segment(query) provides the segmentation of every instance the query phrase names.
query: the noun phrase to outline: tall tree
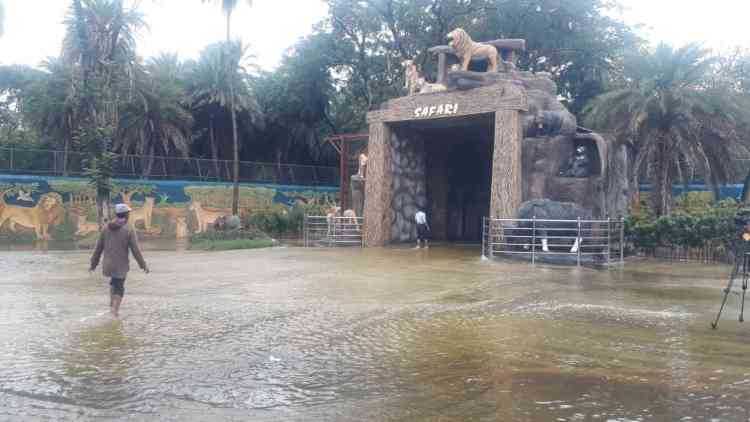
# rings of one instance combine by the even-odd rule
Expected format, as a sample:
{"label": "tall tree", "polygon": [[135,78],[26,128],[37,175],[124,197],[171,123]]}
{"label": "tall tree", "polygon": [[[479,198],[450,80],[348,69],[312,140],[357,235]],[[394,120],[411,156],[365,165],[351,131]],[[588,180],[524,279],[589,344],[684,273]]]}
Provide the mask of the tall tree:
{"label": "tall tree", "polygon": [[91,183],[97,190],[98,217],[100,222],[109,214],[108,206],[111,189],[111,179],[114,156],[111,149],[118,122],[121,93],[120,84],[129,85],[133,78],[136,61],[135,50],[135,33],[145,25],[141,16],[136,10],[125,10],[122,0],[73,0],[71,10],[65,20],[67,31],[63,41],[62,60],[74,68],[72,84],[77,104],[77,117],[74,133],[77,140],[87,154],[85,167]]}
{"label": "tall tree", "polygon": [[[230,98],[229,106],[232,120],[232,129],[234,153],[233,154],[233,188],[232,211],[233,215],[238,215],[239,211],[239,146],[236,115],[234,85],[232,76],[236,69],[227,67],[226,74],[229,80]],[[232,14],[239,4],[241,0],[202,0],[205,2],[220,2],[226,18],[226,48],[228,49],[231,43],[231,22]],[[252,0],[244,0],[248,5],[252,7]],[[231,62],[227,60],[228,65]]]}
{"label": "tall tree", "polygon": [[330,46],[330,36],[323,34],[316,34],[298,42],[290,53],[284,57],[281,64],[276,71],[264,74],[256,83],[259,99],[266,122],[266,129],[263,133],[263,137],[270,140],[279,175],[283,171],[282,163],[288,163],[293,153],[299,156],[307,156],[319,161],[323,152],[321,145],[323,135],[338,130],[329,115],[329,105],[334,90],[329,69],[329,62],[324,50]]}
{"label": "tall tree", "polygon": [[144,157],[142,176],[147,178],[151,173],[155,155],[167,156],[174,155],[187,157],[189,151],[193,118],[187,106],[187,95],[182,77],[182,68],[176,54],[162,54],[149,60],[144,70],[139,71],[135,81],[135,88],[130,100],[123,107],[118,127],[119,136],[113,146],[122,153],[134,152]]}
{"label": "tall tree", "polygon": [[596,128],[616,134],[621,141],[628,142],[632,151],[631,190],[637,190],[639,178],[643,171],[650,177],[654,190],[654,205],[658,215],[670,215],[672,206],[672,183],[688,171],[695,170],[705,175],[707,182],[714,184],[726,183],[731,177],[729,164],[737,148],[742,148],[737,135],[737,127],[750,119],[744,100],[733,91],[714,88],[707,85],[714,62],[706,50],[694,44],[677,49],[661,44],[653,53],[634,56],[627,61],[628,82],[625,86],[602,95],[593,100],[585,110],[587,123]]}
{"label": "tall tree", "polygon": [[[196,121],[203,125],[204,130],[195,130],[200,133],[206,133],[217,176],[219,172],[218,163],[221,140],[226,138],[233,139],[234,126],[232,122],[232,111],[245,117],[242,121],[247,133],[254,127],[262,127],[263,119],[255,94],[251,88],[246,65],[249,60],[246,47],[240,41],[233,41],[227,48],[223,42],[210,45],[202,51],[198,61],[187,64],[188,90],[192,111]],[[231,75],[226,73],[227,68],[235,69]],[[234,141],[230,147],[235,146]]]}

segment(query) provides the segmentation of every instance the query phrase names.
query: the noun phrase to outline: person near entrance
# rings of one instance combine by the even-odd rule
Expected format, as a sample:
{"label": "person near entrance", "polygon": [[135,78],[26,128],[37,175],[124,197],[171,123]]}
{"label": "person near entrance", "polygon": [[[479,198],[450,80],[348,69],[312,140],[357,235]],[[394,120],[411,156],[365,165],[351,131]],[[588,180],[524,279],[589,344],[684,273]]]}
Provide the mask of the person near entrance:
{"label": "person near entrance", "polygon": [[426,215],[423,210],[418,210],[415,216],[415,221],[417,225],[417,249],[421,248],[423,243],[425,248],[429,248],[428,238],[430,233],[430,228],[427,219]]}
{"label": "person near entrance", "polygon": [[129,253],[131,252],[142,270],[148,274],[150,271],[140,251],[135,228],[128,224],[129,215],[132,210],[127,204],[117,204],[115,208],[116,219],[108,224],[102,231],[96,245],[94,253],[91,259],[90,273],[96,269],[103,254],[103,263],[102,268],[104,276],[111,278],[110,285],[110,310],[113,317],[119,318],[119,311],[125,292],[124,285],[129,269]]}

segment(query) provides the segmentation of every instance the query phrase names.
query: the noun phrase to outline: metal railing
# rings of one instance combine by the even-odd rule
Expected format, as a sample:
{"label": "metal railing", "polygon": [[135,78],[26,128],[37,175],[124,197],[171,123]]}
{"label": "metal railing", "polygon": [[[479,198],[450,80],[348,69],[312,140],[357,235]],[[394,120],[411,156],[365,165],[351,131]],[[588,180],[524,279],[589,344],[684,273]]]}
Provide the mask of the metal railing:
{"label": "metal railing", "polygon": [[624,261],[624,219],[588,220],[584,219],[570,220],[526,219],[505,219],[483,218],[482,255],[487,258],[504,257],[522,257],[534,263],[538,261],[553,261],[580,265],[584,263],[611,263]]}
{"label": "metal railing", "polygon": [[339,217],[317,216],[306,215],[304,219],[303,228],[303,239],[305,247],[336,247],[353,246],[364,247],[363,231],[364,219],[361,217]]}
{"label": "metal railing", "polygon": [[[150,157],[134,155],[118,155],[115,160],[114,173],[115,178],[162,180],[187,180],[213,182],[231,182],[233,178],[233,162],[229,160],[217,160],[197,158],[162,157]],[[53,176],[84,176],[84,153],[31,149],[0,148],[0,173]],[[263,183],[288,185],[339,186],[339,170],[335,167],[330,167],[252,162],[242,161],[240,165],[240,181],[248,183]]]}

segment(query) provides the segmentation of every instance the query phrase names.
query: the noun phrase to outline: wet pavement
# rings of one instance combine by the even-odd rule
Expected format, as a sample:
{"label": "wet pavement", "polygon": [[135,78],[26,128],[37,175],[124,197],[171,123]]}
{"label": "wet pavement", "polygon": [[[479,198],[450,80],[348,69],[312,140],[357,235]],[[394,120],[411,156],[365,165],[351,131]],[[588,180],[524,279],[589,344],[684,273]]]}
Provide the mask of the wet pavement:
{"label": "wet pavement", "polygon": [[2,252],[0,259],[0,420],[93,420],[382,421],[744,421],[750,420],[750,326],[737,323],[738,297],[733,295],[717,332],[709,329],[730,269],[725,266],[634,261],[623,269],[603,270],[536,266],[519,262],[492,262],[480,260],[478,248],[447,247],[421,251],[404,249],[334,250],[287,248],[223,253],[151,252],[147,256],[153,271],[149,276],[134,271],[127,283],[121,322],[107,317],[108,285],[102,277],[88,274],[86,252]]}

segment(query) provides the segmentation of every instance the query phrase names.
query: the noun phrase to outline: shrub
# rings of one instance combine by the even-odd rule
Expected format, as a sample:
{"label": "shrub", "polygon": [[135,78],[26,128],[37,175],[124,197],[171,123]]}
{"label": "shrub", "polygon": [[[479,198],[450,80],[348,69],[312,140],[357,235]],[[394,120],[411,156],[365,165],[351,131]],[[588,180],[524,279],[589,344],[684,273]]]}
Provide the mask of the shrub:
{"label": "shrub", "polygon": [[288,210],[285,208],[273,208],[255,211],[246,216],[245,225],[255,227],[265,232],[278,236],[286,236],[299,235],[304,222],[305,215],[326,215],[322,206],[314,204],[297,204]]}
{"label": "shrub", "polygon": [[712,204],[697,197],[688,197],[677,200],[675,212],[670,216],[656,218],[650,210],[643,207],[639,213],[634,213],[626,219],[625,226],[626,240],[638,249],[653,249],[659,247],[682,248],[702,248],[708,246],[720,249],[729,250],[737,235],[734,223],[734,216],[737,210],[737,203],[731,199]]}

